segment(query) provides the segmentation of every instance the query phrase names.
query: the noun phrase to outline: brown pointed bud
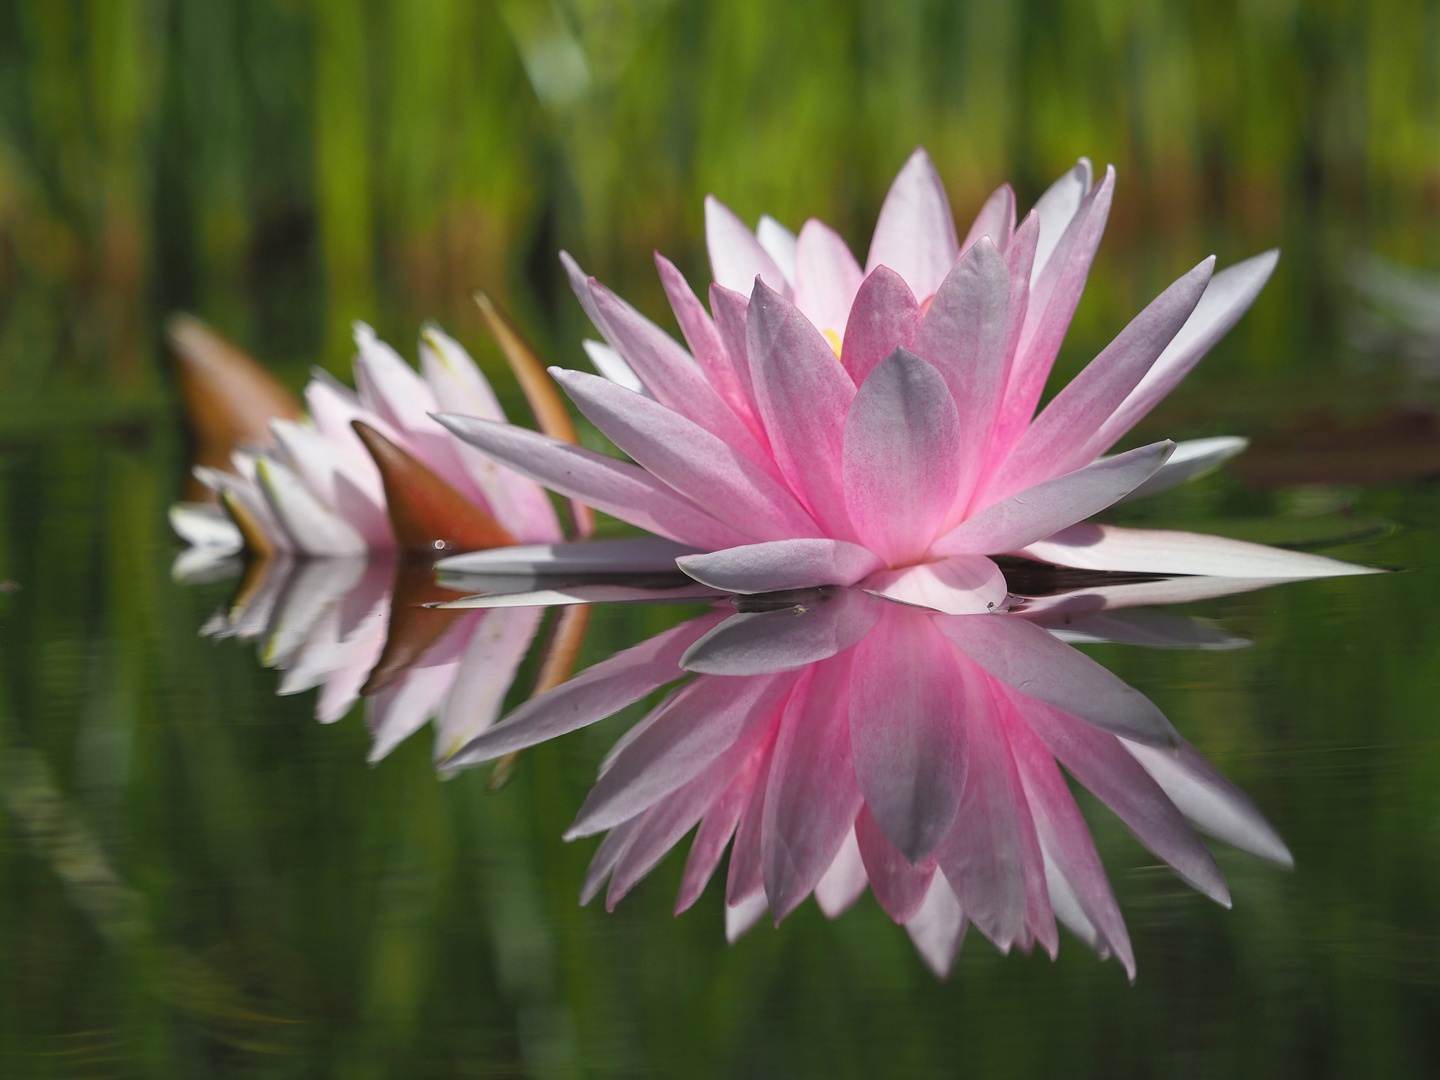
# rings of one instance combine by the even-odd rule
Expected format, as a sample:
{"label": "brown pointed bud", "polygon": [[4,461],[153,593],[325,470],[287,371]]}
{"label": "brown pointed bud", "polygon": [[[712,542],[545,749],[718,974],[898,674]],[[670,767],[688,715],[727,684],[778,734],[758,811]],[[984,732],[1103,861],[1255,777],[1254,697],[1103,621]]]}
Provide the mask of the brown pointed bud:
{"label": "brown pointed bud", "polygon": [[401,562],[396,567],[386,641],[380,657],[360,691],[365,696],[376,694],[392,683],[425,655],[457,618],[465,613],[464,609],[427,608],[426,604],[455,599],[457,591],[444,589],[436,583],[434,574],[429,568]]}
{"label": "brown pointed bud", "polygon": [[473,504],[428,468],[367,424],[357,420],[351,424],[374,460],[380,472],[386,496],[389,519],[397,545],[403,552],[435,558],[445,553],[479,550],[515,544],[515,538],[486,512]]}
{"label": "brown pointed bud", "polygon": [[[542,361],[513,324],[483,291],[476,291],[474,298],[490,331],[520,385],[540,430],[551,437],[575,445],[579,444],[578,434],[560,391],[548,374]],[[594,515],[590,507],[569,499],[575,534],[585,539],[594,533]]]}
{"label": "brown pointed bud", "polygon": [[[554,625],[534,687],[530,695],[532,699],[568,680],[573,673],[579,653],[584,641],[590,617],[590,605],[578,604],[561,608]],[[507,782],[521,751],[516,751],[498,758],[489,778],[489,788],[496,791]]]}
{"label": "brown pointed bud", "polygon": [[178,360],[177,375],[187,416],[196,438],[198,463],[228,469],[231,451],[241,443],[268,445],[272,440],[268,424],[274,418],[301,419],[302,410],[294,395],[259,363],[193,316],[178,314],[170,318],[167,330],[170,344]]}

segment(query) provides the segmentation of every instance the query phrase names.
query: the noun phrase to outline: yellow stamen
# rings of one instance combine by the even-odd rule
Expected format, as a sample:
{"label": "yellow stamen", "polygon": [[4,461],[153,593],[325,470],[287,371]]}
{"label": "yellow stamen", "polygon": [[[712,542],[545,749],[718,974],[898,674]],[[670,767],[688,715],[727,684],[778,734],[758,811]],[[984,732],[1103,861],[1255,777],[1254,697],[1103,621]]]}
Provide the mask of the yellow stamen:
{"label": "yellow stamen", "polygon": [[837,358],[840,358],[842,354],[842,339],[833,329],[826,329],[821,332],[830,345]]}

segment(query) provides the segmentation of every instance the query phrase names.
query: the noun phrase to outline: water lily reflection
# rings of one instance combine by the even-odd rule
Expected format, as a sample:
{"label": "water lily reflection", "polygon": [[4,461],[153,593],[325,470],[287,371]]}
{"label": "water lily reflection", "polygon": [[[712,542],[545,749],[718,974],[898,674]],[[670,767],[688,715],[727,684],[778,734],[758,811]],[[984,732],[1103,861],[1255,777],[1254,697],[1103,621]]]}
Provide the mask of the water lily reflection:
{"label": "water lily reflection", "polygon": [[[1218,866],[1192,825],[1283,866],[1290,864],[1288,849],[1247,798],[1183,741],[1152,702],[1050,632],[1051,626],[1094,639],[1141,624],[1152,643],[1229,647],[1240,643],[1219,630],[1186,621],[1137,624],[1114,610],[1136,599],[1196,591],[1202,578],[1083,589],[1004,615],[948,615],[837,587],[743,602],[746,610],[709,612],[616,655],[529,702],[470,742],[450,763],[455,766],[487,761],[592,723],[693,672],[612,749],[568,836],[604,834],[582,888],[587,903],[608,883],[605,902],[612,907],[690,831],[695,830],[676,906],[677,914],[695,902],[730,847],[725,883],[728,932],[732,940],[768,910],[777,923],[811,895],[829,917],[840,915],[869,886],[883,909],[906,928],[927,963],[939,974],[949,971],[969,924],[1001,948],[1058,950],[1057,921],[1134,976],[1135,956],[1091,836],[1056,762],[1118,815],[1140,841],[1197,890],[1227,906],[1230,895]],[[1211,594],[1236,589],[1236,583],[1210,583]]]}

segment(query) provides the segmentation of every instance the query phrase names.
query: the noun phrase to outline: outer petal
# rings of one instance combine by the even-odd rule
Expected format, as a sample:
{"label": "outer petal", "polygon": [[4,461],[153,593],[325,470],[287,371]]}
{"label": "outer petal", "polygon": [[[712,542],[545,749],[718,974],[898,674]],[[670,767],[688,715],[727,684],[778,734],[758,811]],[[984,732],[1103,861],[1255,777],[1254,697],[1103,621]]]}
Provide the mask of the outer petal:
{"label": "outer petal", "polygon": [[314,428],[287,420],[274,420],[271,431],[289,466],[302,477],[311,491],[359,532],[372,550],[388,550],[395,545],[386,513],[386,501],[378,473],[373,466],[368,470],[354,468],[344,453],[338,450]]}
{"label": "outer petal", "polygon": [[1206,575],[1222,578],[1299,579],[1378,573],[1375,569],[1302,552],[1292,551],[1222,537],[1178,531],[1133,529],[1081,522],[1025,547],[1019,553],[1042,561],[1086,569],[1140,573]]}
{"label": "outer petal", "polygon": [[652,400],[597,377],[553,367],[550,372],[585,415],[622,450],[654,476],[699,505],[722,507],[743,531],[758,541],[820,534],[818,526],[783,485],[721,439],[694,422]]}
{"label": "outer petal", "polygon": [[863,893],[867,883],[867,878],[853,825],[830,866],[815,888],[814,893],[817,904],[828,919],[836,918],[851,906]]}
{"label": "outer petal", "polygon": [[922,906],[930,884],[935,875],[935,859],[927,858],[914,865],[892,845],[867,808],[862,810],[855,823],[855,833],[865,872],[877,901],[885,912],[898,923],[903,923],[914,916]]}
{"label": "outer petal", "polygon": [[[736,414],[744,419],[753,417],[753,409],[736,368],[736,361],[728,351],[717,327],[678,269],[668,260],[656,253],[655,259],[658,272],[672,308],[687,344],[709,382]],[[742,313],[739,323],[742,344],[744,319]],[[743,363],[743,351],[739,359]]]}
{"label": "outer petal", "polygon": [[1097,461],[1067,474],[1044,481],[986,507],[934,542],[931,550],[936,554],[982,553],[997,554],[1020,549],[1109,507],[1154,475],[1174,451],[1174,443],[1166,441]]}
{"label": "outer petal", "polygon": [[495,575],[546,576],[568,576],[590,574],[657,574],[675,570],[675,558],[693,553],[693,548],[658,537],[626,537],[620,538],[562,543],[514,546],[460,554],[437,561],[434,568],[441,573]]}
{"label": "outer petal", "polygon": [[715,870],[734,831],[756,781],[757,772],[765,750],[763,746],[752,750],[725,792],[707,812],[692,843],[674,910],[677,915],[690,907],[699,897]]}
{"label": "outer petal", "polygon": [[298,551],[308,555],[361,555],[368,549],[364,537],[342,518],[318,501],[298,477],[286,467],[271,459],[261,458],[256,463],[259,486],[270,509],[289,535]]}
{"label": "outer petal", "polygon": [[541,608],[518,608],[487,613],[481,618],[464,649],[456,679],[437,717],[435,755],[437,761],[447,758],[493,724],[503,708],[505,698],[539,628],[544,612]]}
{"label": "outer petal", "polygon": [[802,228],[796,249],[795,306],[819,329],[834,334],[837,341],[844,332],[850,309],[863,276],[857,262],[842,238],[833,229],[813,217]]}
{"label": "outer petal", "polygon": [[864,592],[850,589],[820,589],[790,598],[794,602],[770,611],[740,613],[730,617],[690,647],[680,662],[686,670],[719,675],[760,675],[804,666],[832,657],[862,640],[880,617],[882,602]]}
{"label": "outer petal", "polygon": [[1096,441],[1106,449],[1117,441],[1180,383],[1203,357],[1242,317],[1269,279],[1279,257],[1279,250],[1271,250],[1220,271],[1212,279],[1188,320],[1135,388],[1101,428]]}
{"label": "outer petal", "polygon": [[1179,736],[1164,715],[1149,699],[1099,664],[1027,620],[1012,616],[960,616],[935,618],[935,626],[967,656],[999,680],[1028,696],[1047,703],[1104,730],[1124,735],[1139,742],[1169,748],[1179,744]]}
{"label": "outer petal", "polygon": [[882,265],[870,273],[861,284],[852,304],[845,327],[841,357],[843,365],[857,385],[861,384],[874,367],[897,348],[911,346],[921,321],[920,306],[899,274]]}
{"label": "outer petal", "polygon": [[1002,607],[1007,596],[1007,587],[1003,574],[995,563],[983,556],[959,555],[898,570],[881,570],[863,580],[859,585],[875,595],[944,613],[964,615],[986,613]]}
{"label": "outer petal", "polygon": [[883,566],[879,557],[865,548],[841,540],[819,539],[793,539],[731,547],[708,554],[682,556],[675,561],[685,573],[706,585],[729,592],[749,594],[832,585],[851,585]]}
{"label": "outer petal", "polygon": [[705,201],[706,237],[713,279],[723,287],[748,295],[758,275],[770,288],[790,296],[790,286],[784,275],[753,232],[725,205],[710,194]]}
{"label": "outer petal", "polygon": [[438,419],[456,435],[510,467],[553,490],[680,543],[711,549],[746,543],[749,538],[700,509],[636,466],[518,427],[443,413]]}
{"label": "outer petal", "polygon": [[1091,363],[1054,398],[1030,426],[994,477],[985,486],[980,505],[1091,463],[1107,445],[1097,439],[1097,433],[1184,324],[1208,283],[1214,260],[1211,256],[1178,280],[1147,306]]}
{"label": "outer petal", "polygon": [[993,192],[982,207],[960,247],[962,254],[983,237],[988,237],[999,251],[1004,251],[1015,231],[1016,219],[1016,201],[1013,189],[1007,182]]}
{"label": "outer petal", "polygon": [[1081,157],[1078,163],[1052,184],[1036,203],[1035,210],[1041,222],[1041,234],[1036,256],[1034,270],[1037,277],[1044,270],[1083,204],[1093,185],[1093,166],[1088,158]]}
{"label": "outer petal", "polygon": [[759,410],[781,473],[827,532],[840,539],[853,539],[853,531],[845,512],[845,497],[841,474],[842,438],[845,416],[855,395],[855,386],[824,338],[794,306],[761,283],[756,286],[747,313],[747,352]]}
{"label": "outer petal", "polygon": [[758,221],[755,235],[763,249],[771,256],[787,282],[794,288],[796,282],[797,236],[773,217],[765,213]]}
{"label": "outer petal", "polygon": [[842,466],[846,506],[850,519],[864,544],[892,566],[908,566],[923,556],[949,512],[961,471],[961,424],[943,375],[923,359],[903,349],[898,349],[873,369],[853,399],[845,421]]}
{"label": "outer petal", "polygon": [[1170,489],[1207,474],[1247,448],[1249,440],[1245,438],[1221,436],[1176,442],[1175,451],[1155,474],[1120,500],[1126,502]]}
{"label": "outer petal", "polygon": [[524,703],[496,725],[469,742],[448,761],[451,766],[467,765],[493,759],[573,731],[613,714],[684,674],[679,665],[680,657],[691,644],[719,622],[723,616],[714,613],[673,628],[582,671],[568,681]]}
{"label": "outer petal", "polygon": [[[602,342],[588,339],[582,342],[582,346],[593,367],[600,375],[633,392],[644,395],[653,399],[653,395],[618,350]],[[465,410],[446,410],[461,412]]]}
{"label": "outer petal", "polygon": [[793,694],[783,714],[772,755],[762,821],[762,856],[764,888],[777,924],[814,890],[842,845],[862,804],[852,765],[848,714],[849,692],[849,655],[840,655],[815,665],[807,692]]}
{"label": "outer petal", "polygon": [[954,222],[943,184],[924,148],[917,148],[904,165],[890,188],[878,218],[865,269],[867,275],[880,265],[886,265],[901,275],[917,298],[926,299],[935,292],[957,259],[959,251]]}
{"label": "outer petal", "polygon": [[911,863],[921,861],[942,841],[954,821],[965,780],[965,711],[971,707],[972,690],[961,677],[954,649],[940,636],[925,613],[890,606],[875,629],[855,649],[850,717],[856,775],[867,805],[887,838]]}
{"label": "outer petal", "polygon": [[905,924],[907,932],[924,962],[939,979],[947,977],[959,952],[968,924],[958,900],[943,875],[933,875],[922,905]]}

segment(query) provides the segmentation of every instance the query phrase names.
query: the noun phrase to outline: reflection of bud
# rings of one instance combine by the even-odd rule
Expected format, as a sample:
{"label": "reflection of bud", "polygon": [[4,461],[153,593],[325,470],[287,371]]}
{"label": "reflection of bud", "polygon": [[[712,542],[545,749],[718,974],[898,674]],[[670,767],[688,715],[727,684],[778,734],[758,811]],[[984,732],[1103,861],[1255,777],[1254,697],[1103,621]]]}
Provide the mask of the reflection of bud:
{"label": "reflection of bud", "polygon": [[[212,636],[257,639],[262,662],[284,672],[278,692],[285,696],[318,687],[316,718],[326,724],[344,717],[363,695],[366,721],[372,736],[371,761],[378,761],[430,720],[436,725],[436,759],[445,757],[493,723],[542,624],[544,608],[514,607],[487,611],[438,609],[426,605],[455,596],[434,584],[431,572],[393,560],[313,559],[298,563],[282,557],[253,564],[231,607],[211,620],[201,632]],[[583,636],[588,609],[576,606],[559,614],[542,664],[537,692],[561,682],[572,668]]]}
{"label": "reflection of bud", "polygon": [[[1057,920],[1134,975],[1130,941],[1093,843],[1056,761],[1114,811],[1144,844],[1195,888],[1228,906],[1229,893],[1215,861],[1188,823],[1286,866],[1287,848],[1250,802],[1187,746],[1151,701],[1044,629],[1046,620],[1086,625],[1085,611],[1107,606],[1103,595],[1067,609],[1038,601],[1035,614],[947,616],[841,588],[744,601],[748,609],[729,618],[717,612],[688,622],[585,670],[569,682],[530,701],[465,746],[449,763],[455,767],[497,757],[600,720],[689,671],[695,673],[613,748],[569,835],[604,834],[581,893],[588,901],[608,879],[607,905],[614,906],[688,831],[695,830],[676,910],[692,905],[730,847],[726,889],[728,931],[733,939],[768,908],[777,922],[813,893],[827,915],[839,915],[869,885],[882,907],[908,930],[930,967],[946,973],[971,922],[1000,948],[1058,948]],[[1241,642],[1188,625],[1140,624],[1148,636],[1222,647]],[[1105,624],[1090,616],[1090,635]],[[1124,631],[1124,617],[1106,617]]]}

